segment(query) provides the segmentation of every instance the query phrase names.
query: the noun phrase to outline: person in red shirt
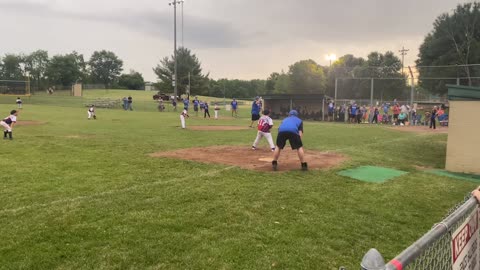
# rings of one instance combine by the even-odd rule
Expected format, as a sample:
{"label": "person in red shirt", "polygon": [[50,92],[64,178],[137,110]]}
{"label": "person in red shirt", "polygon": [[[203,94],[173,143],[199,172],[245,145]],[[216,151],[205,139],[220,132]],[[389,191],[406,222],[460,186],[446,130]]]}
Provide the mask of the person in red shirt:
{"label": "person in red shirt", "polygon": [[396,103],[393,108],[393,122],[395,126],[396,122],[397,124],[399,113],[400,115],[401,109],[398,103]]}

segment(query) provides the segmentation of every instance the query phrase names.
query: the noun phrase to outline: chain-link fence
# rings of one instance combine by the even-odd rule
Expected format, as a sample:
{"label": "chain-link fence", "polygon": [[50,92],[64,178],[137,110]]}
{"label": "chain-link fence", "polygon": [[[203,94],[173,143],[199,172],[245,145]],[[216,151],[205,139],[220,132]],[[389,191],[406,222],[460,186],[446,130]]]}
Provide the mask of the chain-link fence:
{"label": "chain-link fence", "polygon": [[[382,269],[389,270],[399,270],[403,269],[410,270],[451,270],[453,262],[452,234],[465,222],[474,211],[477,211],[477,202],[475,198],[468,196],[463,201],[450,210],[448,216],[439,223],[434,225],[432,229],[391,261],[385,264],[380,254],[374,250],[369,251],[365,256],[361,264],[362,270],[378,270]],[[478,250],[477,248],[471,256],[476,256],[478,259]],[[470,269],[479,269],[477,264],[476,268]],[[478,234],[477,230],[475,233]]]}

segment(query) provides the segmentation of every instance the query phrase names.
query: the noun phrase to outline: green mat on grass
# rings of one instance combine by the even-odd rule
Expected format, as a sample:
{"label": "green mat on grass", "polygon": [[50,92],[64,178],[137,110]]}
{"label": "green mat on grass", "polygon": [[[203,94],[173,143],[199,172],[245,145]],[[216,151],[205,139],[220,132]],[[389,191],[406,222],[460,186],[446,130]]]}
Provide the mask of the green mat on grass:
{"label": "green mat on grass", "polygon": [[480,183],[480,175],[476,175],[459,173],[450,172],[443,170],[429,170],[428,173],[431,173],[436,175],[449,177],[462,180],[470,181],[478,183]]}
{"label": "green mat on grass", "polygon": [[371,166],[364,166],[353,169],[345,170],[340,172],[337,174],[348,177],[362,181],[376,183],[381,183],[394,178],[400,176],[407,174],[407,172],[387,168]]}

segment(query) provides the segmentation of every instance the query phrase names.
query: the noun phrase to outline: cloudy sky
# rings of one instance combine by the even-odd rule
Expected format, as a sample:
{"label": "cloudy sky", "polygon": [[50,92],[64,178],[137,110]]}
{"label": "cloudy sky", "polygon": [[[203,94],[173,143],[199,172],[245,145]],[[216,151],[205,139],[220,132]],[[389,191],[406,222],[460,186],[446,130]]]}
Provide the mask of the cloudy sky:
{"label": "cloudy sky", "polygon": [[[404,46],[410,50],[405,60],[406,64],[413,64],[424,36],[431,30],[435,18],[442,13],[451,11],[457,4],[465,1],[451,0],[301,0],[184,0],[184,46],[193,50],[201,60],[205,71],[210,73],[213,78],[238,78],[242,79],[265,78],[273,71],[287,70],[289,65],[298,60],[311,58],[321,64],[328,65],[325,55],[333,53],[339,56],[350,53],[359,56],[365,56],[374,49],[382,52],[390,50],[396,53]],[[173,53],[173,8],[168,5],[169,0],[0,0],[0,55],[7,53],[27,53],[39,49],[48,50],[51,55],[77,51],[89,57],[93,51],[104,49],[114,51],[124,62],[125,70],[134,69],[141,72],[147,80],[156,80],[152,69],[163,57]],[[178,41],[181,46],[181,8],[178,12]]]}

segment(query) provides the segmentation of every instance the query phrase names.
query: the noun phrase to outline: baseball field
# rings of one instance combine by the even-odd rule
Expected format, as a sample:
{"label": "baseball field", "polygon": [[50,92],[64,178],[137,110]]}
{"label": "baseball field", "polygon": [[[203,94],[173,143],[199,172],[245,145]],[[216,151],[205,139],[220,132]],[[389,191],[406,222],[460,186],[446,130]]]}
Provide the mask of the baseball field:
{"label": "baseball field", "polygon": [[[309,163],[316,164],[309,172],[300,171],[300,164],[289,171],[271,172],[268,168],[270,155],[266,141],[261,141],[260,150],[254,152],[250,148],[257,131],[246,127],[250,124],[248,105],[242,106],[240,118],[230,118],[223,109],[220,120],[198,118],[191,111],[186,130],[180,128],[179,112],[158,112],[149,93],[113,91],[88,91],[83,98],[38,96],[27,99],[18,116],[19,124],[13,131],[14,140],[0,140],[0,269],[337,269],[341,266],[356,270],[365,252],[374,246],[389,260],[422,235],[478,184],[428,173],[429,169],[444,168],[447,136],[444,132],[400,132],[390,127],[313,122],[305,122],[304,146],[310,155]],[[408,173],[382,183],[365,182],[339,175],[340,171],[360,166],[379,166],[403,171]],[[99,98],[121,98],[132,94],[135,111],[97,108],[98,120],[88,120],[85,100]],[[0,112],[4,118],[16,106],[8,97],[0,98]],[[291,150],[286,149],[278,162],[291,160]]]}

